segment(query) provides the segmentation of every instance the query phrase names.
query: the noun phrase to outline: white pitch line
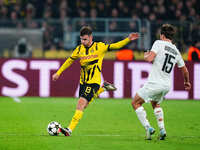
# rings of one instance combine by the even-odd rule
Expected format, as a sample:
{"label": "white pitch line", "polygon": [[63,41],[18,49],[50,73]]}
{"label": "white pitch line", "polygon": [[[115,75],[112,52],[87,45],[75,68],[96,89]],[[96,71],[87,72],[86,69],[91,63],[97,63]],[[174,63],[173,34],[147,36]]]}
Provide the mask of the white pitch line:
{"label": "white pitch line", "polygon": [[[89,136],[93,137],[91,136],[96,137],[94,136],[103,137],[120,137],[118,136],[125,137],[129,137],[133,135],[119,135],[115,134],[117,135],[112,134],[114,135],[110,134],[103,134],[105,135],[101,134],[103,135],[96,134],[98,135],[75,135],[78,136]],[[200,138],[200,136],[182,136],[178,137],[178,136],[175,138]],[[145,135],[139,135],[138,136],[142,137]],[[173,137],[173,136],[172,135],[172,137]],[[169,136],[169,138],[170,138],[170,137]]]}
{"label": "white pitch line", "polygon": [[21,100],[17,97],[11,97],[15,102],[20,103],[21,103]]}

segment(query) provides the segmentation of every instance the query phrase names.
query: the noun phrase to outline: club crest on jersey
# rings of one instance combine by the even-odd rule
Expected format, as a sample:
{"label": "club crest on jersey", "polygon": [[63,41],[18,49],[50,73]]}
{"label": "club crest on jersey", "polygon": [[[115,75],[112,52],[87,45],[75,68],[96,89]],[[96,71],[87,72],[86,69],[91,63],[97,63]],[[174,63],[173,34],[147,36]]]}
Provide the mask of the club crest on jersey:
{"label": "club crest on jersey", "polygon": [[92,48],[90,52],[93,53],[94,53],[94,50]]}

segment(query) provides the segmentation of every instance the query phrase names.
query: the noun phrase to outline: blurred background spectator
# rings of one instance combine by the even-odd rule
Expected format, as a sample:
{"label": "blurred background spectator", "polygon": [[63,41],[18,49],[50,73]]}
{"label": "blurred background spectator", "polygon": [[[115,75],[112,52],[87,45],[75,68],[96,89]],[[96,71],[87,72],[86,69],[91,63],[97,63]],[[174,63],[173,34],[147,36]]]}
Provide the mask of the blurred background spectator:
{"label": "blurred background spectator", "polygon": [[[41,30],[43,34],[43,51],[51,50],[53,48],[57,50],[70,50],[74,48],[69,44],[71,39],[71,45],[76,43],[80,27],[85,24],[90,24],[100,37],[96,35],[96,40],[100,40],[109,39],[109,41],[115,41],[117,38],[121,39],[121,33],[118,38],[114,33],[129,32],[141,32],[144,36],[144,41],[133,44],[126,48],[137,50],[145,50],[158,36],[159,31],[158,29],[162,23],[170,22],[176,26],[179,34],[176,37],[177,44],[181,51],[186,51],[194,42],[198,44],[200,41],[200,1],[196,0],[137,0],[133,1],[113,0],[45,0],[0,0],[0,28],[35,29]],[[105,32],[105,35],[111,32],[113,34],[108,37],[103,37],[100,33]],[[144,42],[149,39],[148,45]],[[74,18],[80,18],[77,22]]]}

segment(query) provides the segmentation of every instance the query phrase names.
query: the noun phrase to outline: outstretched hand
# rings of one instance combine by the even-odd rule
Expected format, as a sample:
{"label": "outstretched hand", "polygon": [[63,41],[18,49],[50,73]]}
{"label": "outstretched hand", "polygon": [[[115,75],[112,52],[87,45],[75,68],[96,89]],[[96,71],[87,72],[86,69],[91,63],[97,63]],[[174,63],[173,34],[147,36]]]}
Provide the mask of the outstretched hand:
{"label": "outstretched hand", "polygon": [[130,33],[128,37],[130,40],[134,40],[139,38],[139,33]]}
{"label": "outstretched hand", "polygon": [[59,75],[55,73],[54,73],[52,77],[52,80],[55,81],[59,78],[60,75]]}

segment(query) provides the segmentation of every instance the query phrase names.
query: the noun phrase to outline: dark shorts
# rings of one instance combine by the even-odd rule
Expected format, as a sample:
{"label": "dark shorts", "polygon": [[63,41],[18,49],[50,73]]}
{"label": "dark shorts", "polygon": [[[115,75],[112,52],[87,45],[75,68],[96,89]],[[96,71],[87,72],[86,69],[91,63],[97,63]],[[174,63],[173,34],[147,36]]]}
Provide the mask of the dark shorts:
{"label": "dark shorts", "polygon": [[83,83],[85,84],[80,84],[79,95],[79,97],[83,97],[84,98],[89,102],[91,101],[93,97],[95,97],[96,94],[100,87],[100,85],[98,84],[89,84]]}

